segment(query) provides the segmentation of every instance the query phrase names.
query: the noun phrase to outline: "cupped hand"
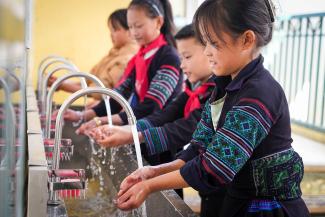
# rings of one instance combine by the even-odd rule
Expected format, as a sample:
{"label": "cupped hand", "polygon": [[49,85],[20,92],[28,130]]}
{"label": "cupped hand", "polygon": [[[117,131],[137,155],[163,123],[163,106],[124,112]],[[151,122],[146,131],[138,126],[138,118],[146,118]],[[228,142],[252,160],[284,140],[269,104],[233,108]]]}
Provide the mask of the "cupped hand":
{"label": "cupped hand", "polygon": [[151,192],[149,187],[146,181],[141,181],[134,185],[128,190],[119,196],[118,196],[117,200],[117,204],[116,204],[119,209],[126,211],[130,210],[135,209],[141,206],[141,205],[146,199]]}

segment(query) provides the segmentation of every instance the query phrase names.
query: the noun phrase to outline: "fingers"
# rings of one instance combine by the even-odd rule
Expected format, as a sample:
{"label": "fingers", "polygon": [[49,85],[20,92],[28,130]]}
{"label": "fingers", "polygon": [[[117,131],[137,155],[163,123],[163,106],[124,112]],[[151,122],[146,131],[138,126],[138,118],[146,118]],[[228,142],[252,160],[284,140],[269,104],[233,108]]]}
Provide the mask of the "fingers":
{"label": "fingers", "polygon": [[90,121],[89,121],[83,124],[75,131],[77,135],[78,134],[85,134],[89,135],[87,134],[91,131],[89,130],[96,127],[96,123],[92,120]]}
{"label": "fingers", "polygon": [[135,199],[134,196],[129,197],[127,200],[126,200],[122,202],[119,202],[118,200],[117,207],[120,209],[124,211],[129,211],[131,210],[139,207],[139,205],[137,204]]}
{"label": "fingers", "polygon": [[104,138],[102,139],[96,139],[96,141],[100,146],[107,147],[113,147],[117,145],[113,143],[111,138]]}
{"label": "fingers", "polygon": [[79,134],[83,134],[83,130],[84,124],[83,124],[74,132],[79,135]]}
{"label": "fingers", "polygon": [[117,207],[122,210],[129,210],[137,208],[144,202],[147,197],[149,192],[147,190],[143,182],[141,182],[135,185],[123,194],[117,198]]}
{"label": "fingers", "polygon": [[137,174],[132,174],[130,175],[123,180],[120,186],[120,190],[117,195],[120,196],[122,195],[133,186],[139,182],[141,181],[141,177]]}

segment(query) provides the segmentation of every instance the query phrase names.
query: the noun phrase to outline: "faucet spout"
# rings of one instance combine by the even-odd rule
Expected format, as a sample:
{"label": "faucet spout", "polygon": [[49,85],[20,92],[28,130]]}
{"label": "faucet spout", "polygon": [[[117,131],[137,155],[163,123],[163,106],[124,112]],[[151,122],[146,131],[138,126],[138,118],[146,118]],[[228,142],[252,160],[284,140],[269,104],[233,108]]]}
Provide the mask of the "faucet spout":
{"label": "faucet spout", "polygon": [[55,67],[51,70],[49,72],[43,80],[41,87],[40,97],[41,105],[41,114],[44,114],[46,110],[46,106],[45,101],[46,103],[47,88],[48,82],[50,78],[54,73],[59,71],[61,70],[65,70],[69,72],[70,73],[77,72],[76,68],[70,66],[70,65],[61,64],[56,67]]}
{"label": "faucet spout", "polygon": [[82,72],[77,72],[69,74],[68,74],[61,77],[57,80],[54,83],[50,89],[46,100],[44,104],[44,109],[46,109],[46,117],[45,134],[45,138],[50,138],[50,131],[51,119],[50,117],[52,113],[52,107],[53,95],[55,91],[61,83],[67,79],[74,77],[79,77],[93,81],[97,86],[105,88],[103,87],[105,87],[103,83],[95,76],[91,74]]}
{"label": "faucet spout", "polygon": [[37,91],[38,99],[41,100],[41,93],[43,77],[44,72],[46,71],[49,66],[55,63],[63,63],[63,64],[71,66],[73,69],[74,67],[76,71],[78,71],[77,67],[70,61],[63,57],[62,57],[55,55],[51,55],[47,57],[40,63],[38,70],[38,74]]}
{"label": "faucet spout", "polygon": [[[68,99],[64,101],[58,112],[58,114],[56,119],[54,151],[52,169],[59,169],[60,161],[60,148],[59,144],[61,139],[62,133],[63,114],[68,107],[75,101],[82,96],[94,93],[102,94],[110,97],[117,101],[122,107],[126,113],[128,117],[128,121],[131,126],[135,129],[136,122],[136,118],[130,106],[126,100],[120,94],[115,91],[105,88],[95,87],[91,87],[86,89],[80,90],[70,95]],[[136,145],[137,158],[139,167],[142,167],[142,163],[141,152],[139,144],[139,139],[136,133],[133,134],[134,143],[139,145]]]}

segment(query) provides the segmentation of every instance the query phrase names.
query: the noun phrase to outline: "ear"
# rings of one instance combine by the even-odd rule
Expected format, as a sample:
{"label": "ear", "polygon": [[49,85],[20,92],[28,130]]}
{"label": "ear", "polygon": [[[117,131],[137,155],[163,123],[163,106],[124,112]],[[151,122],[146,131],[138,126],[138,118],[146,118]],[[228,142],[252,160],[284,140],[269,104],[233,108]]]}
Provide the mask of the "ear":
{"label": "ear", "polygon": [[256,43],[256,35],[253,30],[248,30],[244,32],[241,37],[241,43],[243,50],[248,50],[246,49],[254,48],[254,47]]}
{"label": "ear", "polygon": [[164,23],[164,19],[163,16],[158,16],[157,19],[157,28],[160,30]]}

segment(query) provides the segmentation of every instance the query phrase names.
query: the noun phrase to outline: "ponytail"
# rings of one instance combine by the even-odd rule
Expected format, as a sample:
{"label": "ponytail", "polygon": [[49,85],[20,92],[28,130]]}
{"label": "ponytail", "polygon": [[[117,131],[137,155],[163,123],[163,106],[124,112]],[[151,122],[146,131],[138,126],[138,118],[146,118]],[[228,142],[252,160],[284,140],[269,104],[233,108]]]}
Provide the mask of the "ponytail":
{"label": "ponytail", "polygon": [[161,29],[162,34],[164,35],[168,43],[173,46],[176,47],[176,45],[175,40],[173,36],[175,31],[175,26],[173,18],[172,8],[170,3],[169,0],[160,0],[161,5],[162,4],[164,11],[164,23]]}
{"label": "ponytail", "polygon": [[134,7],[132,6],[139,7],[145,9],[145,10],[147,14],[150,18],[155,18],[159,16],[163,16],[164,20],[163,26],[162,26],[160,30],[161,32],[164,36],[169,45],[176,47],[176,43],[174,37],[173,37],[175,29],[175,25],[174,25],[172,9],[169,0],[132,0],[129,6],[129,8]]}

